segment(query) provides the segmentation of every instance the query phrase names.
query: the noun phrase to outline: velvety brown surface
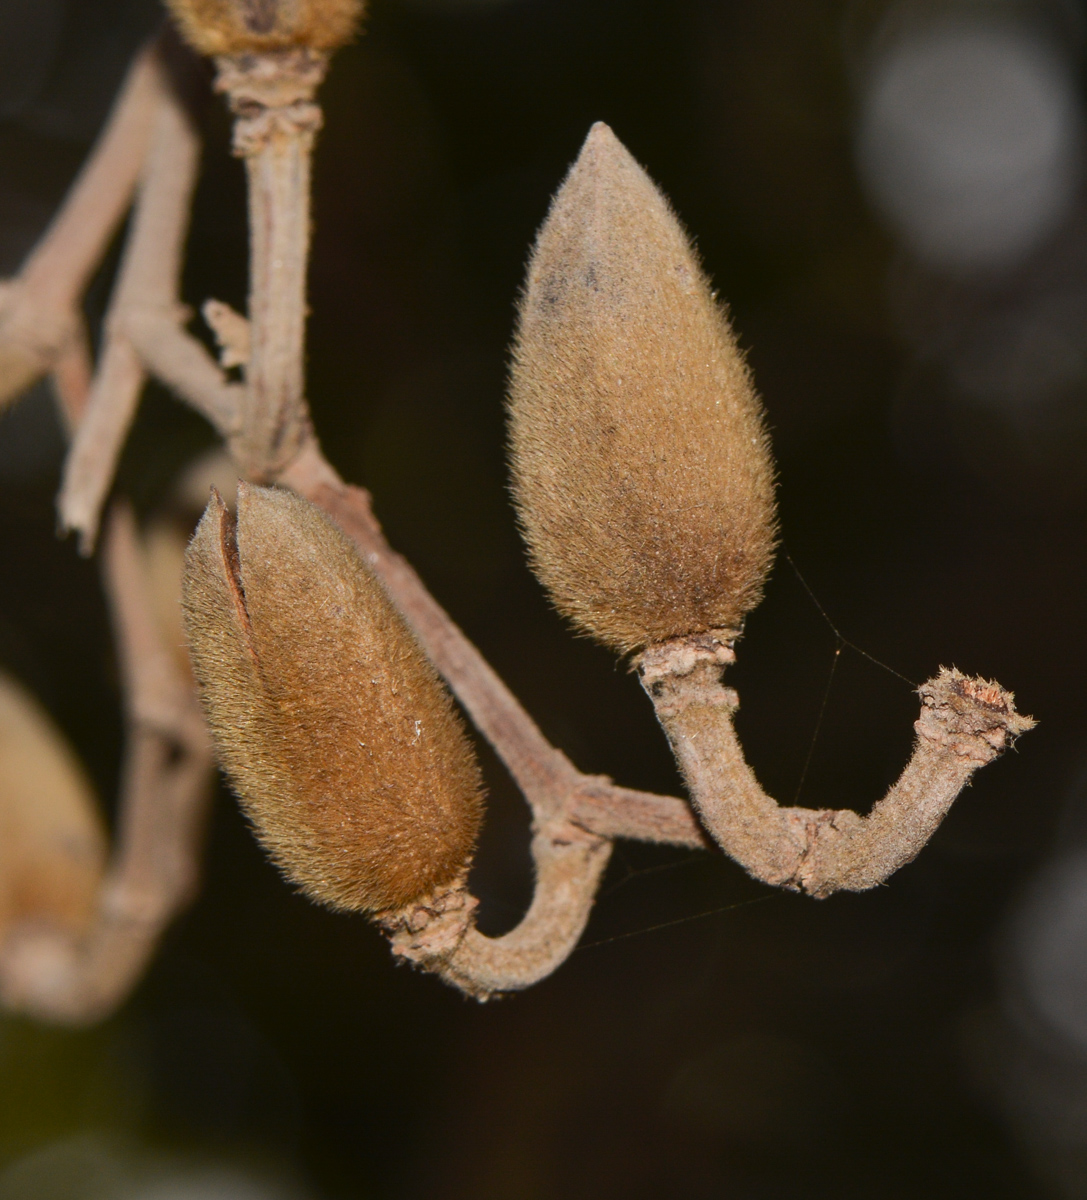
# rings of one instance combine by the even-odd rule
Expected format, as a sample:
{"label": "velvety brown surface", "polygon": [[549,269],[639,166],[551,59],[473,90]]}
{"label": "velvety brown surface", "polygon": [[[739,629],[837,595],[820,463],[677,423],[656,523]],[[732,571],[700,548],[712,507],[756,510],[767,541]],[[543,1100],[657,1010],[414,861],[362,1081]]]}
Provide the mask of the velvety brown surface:
{"label": "velvety brown surface", "polygon": [[558,608],[584,630],[624,654],[650,642],[711,629],[735,629],[760,598],[774,546],[773,468],[759,400],[731,329],[668,202],[607,126],[597,122],[554,200],[530,260],[513,361],[509,404],[514,491],[534,567]]}
{"label": "velvety brown surface", "polygon": [[218,753],[263,844],[284,872],[312,898],[336,908],[368,911],[399,908],[463,872],[474,848],[482,811],[478,768],[446,692],[381,589],[346,539],[314,506],[284,490],[241,487],[237,528],[216,497],[208,507],[188,552],[184,591],[187,636]]}
{"label": "velvety brown surface", "polygon": [[32,696],[5,673],[0,672],[0,938],[19,920],[42,921],[80,931],[91,921],[106,857],[105,835],[96,797],[73,750]]}
{"label": "velvety brown surface", "polygon": [[232,54],[305,46],[316,50],[332,50],[348,41],[356,30],[363,8],[362,0],[166,0],[167,5],[189,43],[200,52],[209,55]]}

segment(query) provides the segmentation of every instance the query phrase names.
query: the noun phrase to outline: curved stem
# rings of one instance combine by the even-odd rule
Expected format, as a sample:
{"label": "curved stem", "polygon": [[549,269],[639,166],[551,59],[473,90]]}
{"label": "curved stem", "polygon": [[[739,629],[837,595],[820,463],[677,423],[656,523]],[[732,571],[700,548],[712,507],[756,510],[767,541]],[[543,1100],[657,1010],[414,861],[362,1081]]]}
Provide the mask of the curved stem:
{"label": "curved stem", "polygon": [[508,933],[494,939],[484,935],[474,926],[475,901],[462,884],[395,913],[378,918],[397,956],[437,975],[481,1002],[506,992],[524,990],[550,975],[574,950],[587,924],[612,847],[611,840],[593,836],[573,825],[557,823],[536,831],[531,846],[536,875],[532,904],[520,923]]}
{"label": "curved stem", "polygon": [[641,677],[690,789],[692,800],[705,826],[722,848],[757,879],[822,898],[839,890],[861,891],[876,886],[918,855],[976,769],[991,761],[1035,722],[1015,711],[1013,696],[998,685],[945,669],[921,687],[922,709],[911,760],[885,797],[864,818],[851,810],[815,810],[781,806],[764,792],[745,760],[731,720],[739,702],[735,692],[721,683],[721,669],[734,658],[729,641],[712,637],[669,642],[642,655]]}

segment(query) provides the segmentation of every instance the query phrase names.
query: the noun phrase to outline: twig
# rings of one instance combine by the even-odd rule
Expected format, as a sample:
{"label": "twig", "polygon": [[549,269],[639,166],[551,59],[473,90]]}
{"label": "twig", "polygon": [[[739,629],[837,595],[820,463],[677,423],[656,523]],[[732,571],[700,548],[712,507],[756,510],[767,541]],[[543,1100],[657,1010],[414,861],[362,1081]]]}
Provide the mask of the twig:
{"label": "twig", "polygon": [[554,824],[537,829],[531,846],[536,877],[532,904],[519,925],[499,938],[486,937],[473,925],[476,903],[464,885],[380,919],[396,956],[437,975],[480,1001],[510,991],[523,990],[548,976],[572,953],[588,922],[600,881],[611,854],[612,842],[569,825]]}
{"label": "twig", "polygon": [[313,141],[321,122],[321,109],[311,101],[328,65],[326,55],[302,48],[274,53],[219,58],[216,88],[228,94],[235,114],[234,151],[245,159],[249,183],[250,250],[249,344],[246,368],[245,410],[242,430],[232,448],[246,476],[259,481],[274,480],[311,437],[304,395],[304,349],[306,306],[306,279],[310,233],[310,176]]}
{"label": "twig", "polygon": [[78,331],[68,342],[53,364],[51,375],[53,390],[67,436],[70,440],[75,434],[86,410],[93,373],[93,365],[85,327],[81,322]]}
{"label": "twig", "polygon": [[198,872],[198,850],[212,767],[210,746],[191,683],[182,676],[156,625],[135,520],[126,506],[113,511],[104,540],[105,583],[112,610],[122,670],[128,729],[115,850],[101,891],[98,914],[90,930],[80,939],[32,923],[13,931],[0,950],[0,994],[7,1006],[43,1019],[76,1024],[98,1020],[122,1001],[140,976],[166,924],[192,896]]}
{"label": "twig", "polygon": [[172,88],[164,87],[159,94],[153,138],[142,175],[131,232],[106,319],[106,346],[93,381],[87,410],[68,456],[58,506],[62,526],[79,532],[83,551],[88,554],[96,537],[101,511],[146,378],[145,369],[131,335],[130,325],[138,322],[145,332],[148,321],[177,326],[179,315],[176,291],[199,157],[199,140]]}
{"label": "twig", "polygon": [[130,200],[141,169],[162,84],[161,67],[153,45],[144,48],[134,60],[104,130],[51,225],[25,263],[18,277],[7,285],[0,303],[0,406],[16,397],[39,376],[50,370],[56,358],[81,327],[77,306],[90,276],[97,267]]}

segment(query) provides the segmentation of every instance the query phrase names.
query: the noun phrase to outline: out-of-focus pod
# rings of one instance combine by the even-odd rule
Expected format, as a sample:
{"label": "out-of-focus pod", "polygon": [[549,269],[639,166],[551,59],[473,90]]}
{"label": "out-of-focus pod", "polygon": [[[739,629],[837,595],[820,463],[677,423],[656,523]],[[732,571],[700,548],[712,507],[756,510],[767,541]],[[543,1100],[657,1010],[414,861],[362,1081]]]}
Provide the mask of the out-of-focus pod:
{"label": "out-of-focus pod", "polygon": [[17,924],[35,922],[80,934],[91,922],[106,861],[106,840],[96,798],[72,749],[44,710],[24,688],[8,676],[0,672],[0,940]]}

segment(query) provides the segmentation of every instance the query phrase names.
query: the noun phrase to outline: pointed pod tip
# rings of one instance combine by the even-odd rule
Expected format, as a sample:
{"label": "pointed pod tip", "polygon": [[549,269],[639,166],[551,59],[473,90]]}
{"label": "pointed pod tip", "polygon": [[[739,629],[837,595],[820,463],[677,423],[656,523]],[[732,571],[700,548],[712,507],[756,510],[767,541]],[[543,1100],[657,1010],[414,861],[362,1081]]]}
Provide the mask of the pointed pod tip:
{"label": "pointed pod tip", "polygon": [[594,123],[539,232],[522,298],[510,383],[511,459],[516,500],[535,568],[559,609],[589,633],[624,653],[673,638],[736,627],[759,600],[775,547],[773,468],[761,408],[742,354],[685,232],[664,194],[606,124]]}
{"label": "pointed pod tip", "polygon": [[586,168],[622,165],[633,165],[640,171],[635,160],[625,145],[605,122],[598,121],[593,124],[588,133],[572,169],[572,173]]}
{"label": "pointed pod tip", "polygon": [[209,530],[219,530],[223,528],[225,518],[229,521],[229,511],[219,492],[213,486],[206,505],[190,541],[190,546],[196,546]]}

